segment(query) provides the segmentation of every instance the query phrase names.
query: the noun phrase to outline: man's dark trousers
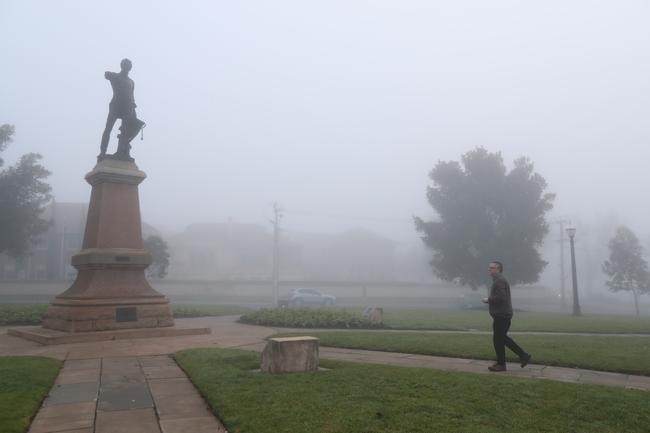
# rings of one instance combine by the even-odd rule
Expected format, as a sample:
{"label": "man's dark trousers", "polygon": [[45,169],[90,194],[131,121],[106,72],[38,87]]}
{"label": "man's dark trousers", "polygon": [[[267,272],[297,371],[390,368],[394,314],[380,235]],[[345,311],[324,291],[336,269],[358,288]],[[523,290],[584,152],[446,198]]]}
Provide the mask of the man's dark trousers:
{"label": "man's dark trousers", "polygon": [[501,365],[506,365],[505,348],[506,346],[521,358],[523,358],[527,353],[511,339],[507,334],[511,324],[511,318],[505,317],[493,317],[493,343],[497,358],[497,363]]}

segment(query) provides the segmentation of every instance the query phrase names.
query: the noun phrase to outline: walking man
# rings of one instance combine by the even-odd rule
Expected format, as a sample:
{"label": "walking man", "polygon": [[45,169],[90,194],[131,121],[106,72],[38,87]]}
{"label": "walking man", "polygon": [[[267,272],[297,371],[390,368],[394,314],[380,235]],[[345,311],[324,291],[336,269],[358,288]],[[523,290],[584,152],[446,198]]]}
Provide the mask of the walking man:
{"label": "walking man", "polygon": [[531,358],[531,354],[527,353],[508,336],[507,333],[510,327],[513,314],[511,299],[510,287],[508,282],[502,274],[503,270],[502,262],[494,261],[489,264],[489,272],[493,280],[488,297],[482,300],[489,305],[489,312],[493,319],[493,343],[496,354],[497,362],[491,366],[487,368],[491,371],[496,372],[506,371],[505,347],[507,347],[512,351],[519,356],[522,369],[528,364]]}

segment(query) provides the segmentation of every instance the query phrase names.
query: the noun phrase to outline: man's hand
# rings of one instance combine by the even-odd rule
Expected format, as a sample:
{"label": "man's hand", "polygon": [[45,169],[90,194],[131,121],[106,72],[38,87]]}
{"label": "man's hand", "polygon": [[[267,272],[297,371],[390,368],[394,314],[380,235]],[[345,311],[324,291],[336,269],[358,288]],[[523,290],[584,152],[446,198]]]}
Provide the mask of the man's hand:
{"label": "man's hand", "polygon": [[105,79],[110,80],[110,79],[113,74],[112,72],[108,71],[106,71],[104,75]]}
{"label": "man's hand", "polygon": [[489,302],[488,299],[489,298],[482,298],[482,299],[481,301],[486,304]]}

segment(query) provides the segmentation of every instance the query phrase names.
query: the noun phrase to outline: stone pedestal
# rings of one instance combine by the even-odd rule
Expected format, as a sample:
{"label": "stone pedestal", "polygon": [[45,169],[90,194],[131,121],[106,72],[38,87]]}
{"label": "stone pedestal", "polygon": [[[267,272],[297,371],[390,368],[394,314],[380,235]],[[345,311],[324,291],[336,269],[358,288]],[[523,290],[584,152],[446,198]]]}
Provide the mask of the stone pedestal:
{"label": "stone pedestal", "polygon": [[63,331],[76,332],[139,328],[168,327],[174,324],[167,298],[153,289],[146,279],[144,271],[151,263],[151,256],[144,248],[142,238],[138,186],[146,177],[145,173],[139,170],[135,163],[113,159],[103,159],[85,177],[92,189],[82,249],[72,260],[72,264],[79,272],[71,287],[52,301],[44,318],[43,327]]}
{"label": "stone pedestal", "polygon": [[270,338],[262,353],[261,371],[264,373],[271,373],[273,374],[295,372],[317,371],[319,363],[319,339],[315,337],[305,336],[298,337]]}

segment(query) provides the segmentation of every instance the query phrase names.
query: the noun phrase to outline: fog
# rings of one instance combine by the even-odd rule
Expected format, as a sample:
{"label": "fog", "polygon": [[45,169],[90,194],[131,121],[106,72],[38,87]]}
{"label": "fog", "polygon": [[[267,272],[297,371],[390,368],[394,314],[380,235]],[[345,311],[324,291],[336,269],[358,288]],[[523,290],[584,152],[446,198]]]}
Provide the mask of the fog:
{"label": "fog", "polygon": [[[467,1],[445,2],[420,1],[140,2],[24,1],[0,0],[0,40],[4,41],[0,82],[0,122],[16,125],[16,139],[2,157],[11,164],[21,153],[41,152],[57,202],[87,202],[90,189],[82,177],[94,166],[112,92],[103,71],[118,71],[121,58],[132,59],[138,117],[147,122],[143,140],[134,139],[132,154],[149,178],[139,187],[143,219],[166,234],[181,233],[189,224],[233,221],[270,226],[275,201],[283,208],[283,236],[332,233],[363,227],[408,249],[419,245],[411,216],[433,217],[425,196],[429,172],[438,160],[454,160],[478,145],[501,153],[509,165],[519,156],[529,156],[557,196],[550,220],[568,219],[578,226],[578,252],[605,248],[617,224],[628,224],[647,247],[650,242],[647,193],[650,132],[650,3],[643,1]],[[558,226],[553,225],[544,252],[549,265],[542,282],[557,281]],[[108,149],[114,152],[116,126]],[[589,266],[583,254],[579,267]]]}

